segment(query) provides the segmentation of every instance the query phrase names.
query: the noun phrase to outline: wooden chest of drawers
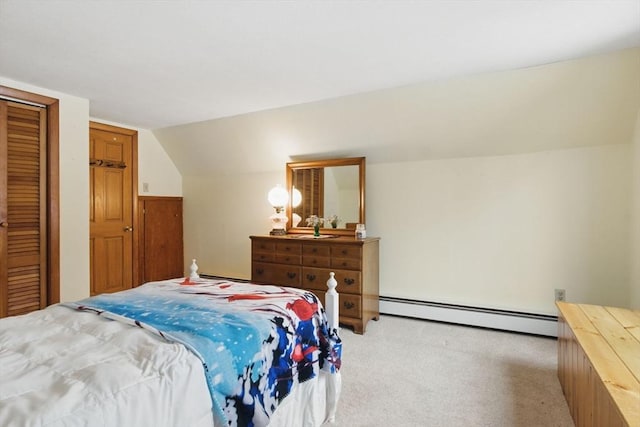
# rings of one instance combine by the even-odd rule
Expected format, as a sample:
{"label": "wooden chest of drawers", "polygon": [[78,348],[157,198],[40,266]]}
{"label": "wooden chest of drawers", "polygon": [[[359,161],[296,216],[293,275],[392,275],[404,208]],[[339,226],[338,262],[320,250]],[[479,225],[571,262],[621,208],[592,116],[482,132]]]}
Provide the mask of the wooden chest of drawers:
{"label": "wooden chest of drawers", "polygon": [[250,236],[252,243],[252,269],[251,280],[256,283],[275,284],[300,288],[312,291],[324,302],[327,281],[331,271],[335,272],[339,297],[339,321],[343,324],[352,326],[355,332],[360,334],[364,333],[368,320],[379,318],[379,238],[368,238],[360,241],[350,237],[342,237],[318,239],[300,237],[300,234],[286,236]]}

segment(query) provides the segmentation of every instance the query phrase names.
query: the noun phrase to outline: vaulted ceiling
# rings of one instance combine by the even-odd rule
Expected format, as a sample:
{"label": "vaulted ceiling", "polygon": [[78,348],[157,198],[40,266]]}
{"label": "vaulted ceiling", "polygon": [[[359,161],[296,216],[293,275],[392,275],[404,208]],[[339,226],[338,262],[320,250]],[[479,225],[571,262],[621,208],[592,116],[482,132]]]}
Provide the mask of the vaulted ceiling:
{"label": "vaulted ceiling", "polygon": [[518,1],[503,0],[453,1],[240,1],[0,0],[0,76],[90,99],[91,116],[149,129],[155,129],[377,90],[480,73],[528,67],[612,51],[640,45],[640,0],[540,0]]}

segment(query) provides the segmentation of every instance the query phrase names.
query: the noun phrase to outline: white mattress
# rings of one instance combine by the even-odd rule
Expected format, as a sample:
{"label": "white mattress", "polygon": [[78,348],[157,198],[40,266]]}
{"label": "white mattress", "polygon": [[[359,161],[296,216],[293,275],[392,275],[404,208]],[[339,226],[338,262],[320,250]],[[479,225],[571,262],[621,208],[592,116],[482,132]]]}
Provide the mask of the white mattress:
{"label": "white mattress", "polygon": [[[212,418],[211,400],[200,360],[181,344],[167,342],[147,331],[87,313],[77,312],[64,306],[54,306],[30,314],[0,320],[0,427],[59,426],[177,427],[188,426],[201,427],[217,425]],[[305,383],[286,399],[271,420],[271,426],[316,426],[333,417],[340,386],[339,373],[336,381],[326,381],[323,374],[318,380]]]}

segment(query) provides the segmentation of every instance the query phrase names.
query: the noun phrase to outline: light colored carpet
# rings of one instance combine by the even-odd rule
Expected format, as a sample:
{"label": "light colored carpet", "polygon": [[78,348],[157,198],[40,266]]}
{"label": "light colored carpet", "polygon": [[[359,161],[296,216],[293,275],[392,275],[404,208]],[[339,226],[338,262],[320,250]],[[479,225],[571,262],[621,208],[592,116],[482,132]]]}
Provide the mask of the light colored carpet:
{"label": "light colored carpet", "polygon": [[453,427],[457,426],[528,427],[574,426],[557,378],[557,341],[554,339],[390,316],[381,316],[380,320],[369,322],[365,335],[357,335],[347,328],[342,328],[340,334],[343,341],[342,394],[335,423],[327,426],[341,427],[374,426],[412,426]]}

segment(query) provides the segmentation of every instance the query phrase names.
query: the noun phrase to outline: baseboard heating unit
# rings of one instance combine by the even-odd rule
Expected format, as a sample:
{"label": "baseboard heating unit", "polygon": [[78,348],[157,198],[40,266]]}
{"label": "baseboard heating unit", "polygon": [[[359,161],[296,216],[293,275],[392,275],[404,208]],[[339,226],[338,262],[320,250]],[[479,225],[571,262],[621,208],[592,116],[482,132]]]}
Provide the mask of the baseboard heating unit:
{"label": "baseboard heating unit", "polygon": [[385,314],[409,317],[479,327],[553,337],[557,337],[557,316],[526,313],[503,310],[482,308],[421,301],[399,298],[380,296],[380,313]]}

